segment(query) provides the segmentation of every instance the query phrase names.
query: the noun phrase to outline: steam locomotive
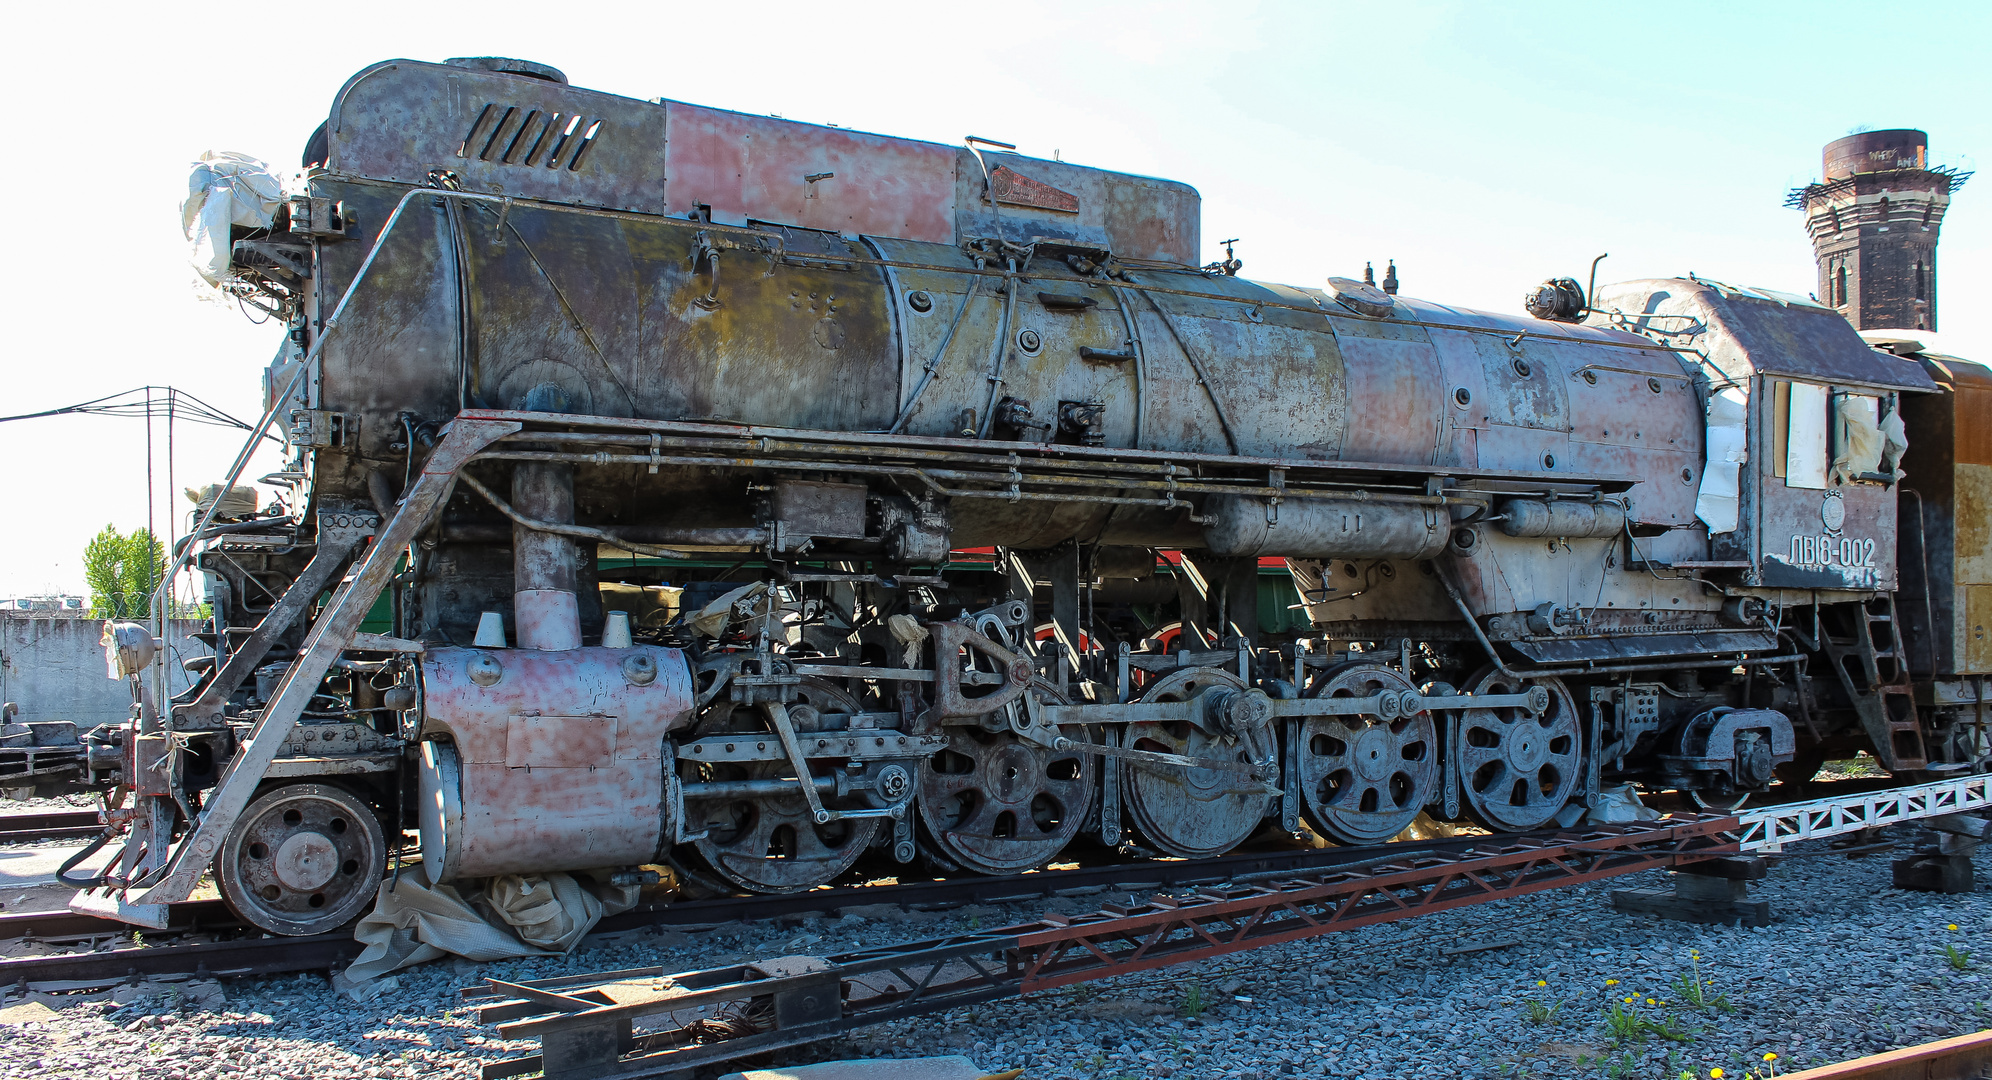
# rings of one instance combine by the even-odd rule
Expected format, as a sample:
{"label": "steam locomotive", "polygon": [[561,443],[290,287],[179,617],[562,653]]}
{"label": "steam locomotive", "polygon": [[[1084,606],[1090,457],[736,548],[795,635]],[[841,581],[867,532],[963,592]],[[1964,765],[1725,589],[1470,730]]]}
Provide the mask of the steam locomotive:
{"label": "steam locomotive", "polygon": [[1451,308],[1336,276],[1315,289],[1247,281],[1234,260],[1202,266],[1198,193],[1180,183],[1025,157],[982,140],[947,146],[577,88],[548,66],[500,58],[381,62],[351,77],[267,220],[231,225],[221,287],[289,328],[265,379],[269,417],[286,439],[285,498],[265,511],[205,514],[188,556],[206,577],[216,657],[178,698],[153,692],[154,643],[142,626],[110,628],[112,670],[134,683],[134,720],[83,737],[68,773],[33,782],[108,790],[123,849],[77,905],[142,923],[209,873],[245,920],[279,934],[321,933],[367,908],[390,852],[415,837],[430,881],[662,866],[706,888],[775,893],[821,886],[869,860],[907,872],[1014,874],[1066,857],[1216,856],[1266,831],[1370,845],[1402,833],[1421,813],[1513,832],[1631,813],[1633,790],[1675,789],[1723,807],[1863,750],[1898,777],[1984,768],[1992,590],[1984,367],[1870,348],[1838,313],[1805,297],[1688,277],[1586,288],[1557,278],[1528,295],[1528,318]]}

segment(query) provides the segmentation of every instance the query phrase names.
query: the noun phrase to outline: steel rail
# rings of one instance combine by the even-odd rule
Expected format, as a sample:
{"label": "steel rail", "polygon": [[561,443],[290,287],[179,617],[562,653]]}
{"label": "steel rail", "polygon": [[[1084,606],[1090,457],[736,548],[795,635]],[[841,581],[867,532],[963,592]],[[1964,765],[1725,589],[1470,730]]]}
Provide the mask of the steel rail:
{"label": "steel rail", "polygon": [[[964,905],[1026,902],[1064,895],[1143,890],[1256,879],[1272,874],[1350,866],[1463,849],[1488,838],[1472,836],[1359,847],[1238,852],[1204,860],[1161,860],[1037,871],[1008,877],[975,877],[822,888],[797,893],[666,901],[648,904],[602,920],[592,933],[619,933],[655,926],[701,926],[741,920],[757,921],[797,915],[827,915],[846,908],[886,905],[914,911]],[[0,941],[26,938],[54,942],[120,937],[139,929],[155,942],[179,933],[242,931],[248,929],[219,899],[171,904],[167,930],[138,927],[109,918],[60,910],[0,914]],[[297,939],[273,937],[264,939],[272,949]],[[108,959],[99,966],[114,976],[123,971]]]}
{"label": "steel rail", "polygon": [[96,810],[0,815],[0,844],[47,839],[86,838],[96,835],[103,827],[99,814]]}
{"label": "steel rail", "polygon": [[[872,1024],[1156,968],[1733,853],[1734,816],[1705,816],[1567,831],[1540,838],[1491,837],[1463,850],[1345,870],[1285,876],[1263,883],[1225,886],[1010,927],[817,957],[795,957],[682,973],[650,968],[512,984],[490,980],[463,993],[504,1039],[540,1038],[542,1053],[485,1064],[484,1080],[541,1072],[551,1080],[586,1077],[651,1077],[811,1042]],[[717,1011],[734,1016],[765,1016],[740,1037],[714,1041],[701,1021]],[[636,1037],[634,1021],[662,1017],[668,1027]]]}
{"label": "steel rail", "polygon": [[[659,902],[603,919],[597,933],[622,932],[648,926],[676,926],[830,913],[846,907],[887,904],[913,910],[960,905],[1010,903],[1116,888],[1135,890],[1258,879],[1267,875],[1396,859],[1427,853],[1459,850],[1488,840],[1477,834],[1463,837],[1320,849],[1238,851],[1204,860],[1161,859],[1038,871],[1006,877],[970,877],[878,885],[834,886],[794,893]],[[171,904],[167,929],[141,928],[105,917],[62,910],[0,913],[0,941],[28,938],[54,942],[116,937],[141,929],[156,941],[183,932],[243,930],[245,925],[218,899]],[[1819,806],[1862,804],[1907,789],[1875,787],[1887,778],[1808,782],[1803,788],[1810,793],[1844,787],[1850,790],[1820,798],[1754,806],[1737,813],[1740,820],[1794,814],[1809,806],[1816,819]],[[1937,814],[1953,812],[1945,802],[1922,801]],[[1521,840],[1537,834],[1504,834]],[[1880,824],[1911,819],[1897,815]],[[1779,853],[1756,846],[1758,853]],[[15,815],[22,820],[44,815]],[[1693,809],[1682,799],[1681,810]]]}

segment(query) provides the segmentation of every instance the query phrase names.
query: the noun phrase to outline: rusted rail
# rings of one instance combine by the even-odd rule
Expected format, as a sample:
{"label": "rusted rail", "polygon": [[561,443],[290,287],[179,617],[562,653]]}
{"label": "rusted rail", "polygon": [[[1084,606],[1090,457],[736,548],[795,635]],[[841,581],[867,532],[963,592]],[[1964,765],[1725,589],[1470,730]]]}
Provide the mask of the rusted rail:
{"label": "rusted rail", "polygon": [[[464,991],[484,1022],[497,1024],[503,1038],[540,1038],[542,1054],[486,1064],[485,1080],[542,1071],[548,1078],[649,1077],[812,1042],[868,1025],[941,1010],[1548,890],[1735,851],[1736,817],[1711,815],[1568,831],[1534,838],[1486,838],[1464,850],[1249,884],[1216,887],[1127,907],[1109,906],[1091,914],[821,957],[790,957],[685,973],[648,968],[514,984],[493,980]],[[659,1022],[663,1029],[638,1036],[635,1021]],[[715,1042],[711,1031],[751,1032]]]}
{"label": "rusted rail", "polygon": [[[798,914],[830,914],[844,908],[892,905],[912,909],[1026,901],[1105,890],[1132,892],[1253,880],[1276,875],[1350,867],[1462,851],[1488,838],[1472,836],[1427,842],[1405,842],[1377,847],[1243,852],[1207,860],[1164,860],[1044,871],[1007,878],[977,877],[812,890],[801,893],[659,903],[606,918],[593,931],[597,934],[625,932],[651,926],[681,926],[763,920]],[[104,950],[0,960],[0,986],[20,982],[114,982],[127,976],[189,973],[263,974],[324,969],[358,954],[349,931],[306,938],[257,937],[230,941],[180,944],[172,940],[182,933],[240,933],[245,925],[218,899],[172,905],[168,931],[144,930],[151,943]],[[27,938],[55,942],[95,942],[125,937],[134,927],[113,920],[59,910],[0,914],[0,940]]]}
{"label": "rusted rail", "polygon": [[1979,1032],[1789,1074],[1785,1080],[1973,1080],[1992,1075],[1992,1028]]}
{"label": "rusted rail", "polygon": [[0,815],[0,844],[51,839],[84,838],[94,836],[103,829],[97,810],[70,812],[52,812]]}

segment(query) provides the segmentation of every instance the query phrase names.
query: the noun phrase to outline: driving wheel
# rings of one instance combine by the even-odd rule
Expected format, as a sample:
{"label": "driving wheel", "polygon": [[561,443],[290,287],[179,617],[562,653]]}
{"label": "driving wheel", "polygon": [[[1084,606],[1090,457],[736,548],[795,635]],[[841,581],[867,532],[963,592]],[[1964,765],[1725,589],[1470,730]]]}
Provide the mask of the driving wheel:
{"label": "driving wheel", "polygon": [[1403,831],[1432,799],[1439,780],[1436,727],[1430,713],[1421,708],[1407,714],[1403,708],[1405,694],[1415,699],[1417,689],[1398,671],[1377,665],[1360,664],[1323,674],[1307,691],[1310,698],[1377,698],[1377,709],[1361,714],[1315,717],[1301,724],[1297,764],[1304,813],[1312,827],[1340,842],[1355,845],[1381,843]]}
{"label": "driving wheel", "polygon": [[[1147,844],[1164,853],[1184,858],[1203,858],[1222,854],[1250,837],[1266,814],[1270,797],[1266,784],[1278,782],[1275,774],[1256,780],[1246,772],[1124,760],[1120,762],[1124,804],[1135,830]],[[1188,721],[1131,723],[1125,731],[1124,744],[1129,749],[1211,759],[1262,768],[1276,763],[1276,740],[1269,725],[1242,739],[1230,738]],[[1239,677],[1216,668],[1189,668],[1176,671],[1155,682],[1140,698],[1141,702],[1187,700],[1209,688],[1245,689]]]}
{"label": "driving wheel", "polygon": [[1544,827],[1563,808],[1582,777],[1582,733],[1575,700],[1560,679],[1519,681],[1490,670],[1474,682],[1473,694],[1524,695],[1532,685],[1547,691],[1546,705],[1538,714],[1517,706],[1466,709],[1461,716],[1460,745],[1452,749],[1467,812],[1481,824],[1495,831],[1524,831]]}

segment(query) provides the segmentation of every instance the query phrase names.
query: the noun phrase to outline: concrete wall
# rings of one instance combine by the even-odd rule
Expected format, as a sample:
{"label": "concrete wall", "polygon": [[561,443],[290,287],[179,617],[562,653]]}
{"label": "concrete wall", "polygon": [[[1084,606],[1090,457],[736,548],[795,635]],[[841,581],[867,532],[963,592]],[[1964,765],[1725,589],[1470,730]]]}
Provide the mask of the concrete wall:
{"label": "concrete wall", "polygon": [[[69,720],[85,731],[100,723],[121,721],[129,715],[131,695],[128,683],[109,680],[100,643],[103,620],[58,612],[0,611],[0,699],[19,705],[18,721]],[[189,686],[190,676],[181,666],[182,659],[209,654],[211,649],[186,635],[205,628],[205,621],[174,619],[169,637],[174,641],[166,659],[170,687],[175,693]]]}

